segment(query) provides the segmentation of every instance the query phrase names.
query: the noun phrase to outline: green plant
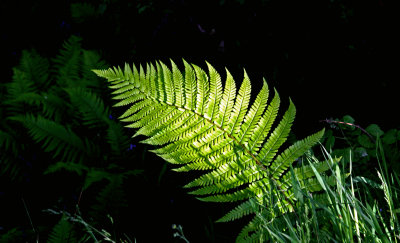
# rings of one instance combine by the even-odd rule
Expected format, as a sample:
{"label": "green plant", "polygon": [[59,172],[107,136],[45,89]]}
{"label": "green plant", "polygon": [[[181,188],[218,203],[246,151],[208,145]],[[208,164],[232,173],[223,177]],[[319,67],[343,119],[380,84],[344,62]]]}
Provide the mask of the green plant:
{"label": "green plant", "polygon": [[[336,164],[330,169],[336,180],[336,185],[332,186],[328,181],[315,170],[313,170],[325,192],[323,204],[318,196],[303,189],[299,188],[297,195],[299,203],[297,207],[297,214],[285,215],[280,219],[275,221],[268,221],[263,214],[258,214],[259,219],[263,222],[262,227],[270,233],[274,242],[400,242],[400,222],[397,215],[400,211],[399,197],[400,189],[400,181],[397,172],[388,173],[385,156],[382,145],[378,139],[377,144],[376,156],[380,161],[380,168],[376,171],[381,183],[376,183],[363,177],[358,176],[352,177],[352,160],[348,162],[349,168],[342,168]],[[311,166],[319,159],[314,156],[307,156],[306,159]],[[331,155],[322,146],[324,154],[328,159],[332,159]],[[371,196],[372,193],[386,200],[382,202]],[[298,179],[293,176],[293,184],[299,183]],[[349,169],[349,173],[344,172]]]}
{"label": "green plant", "polygon": [[[233,220],[252,214],[264,208],[268,208],[269,219],[273,219],[280,215],[295,211],[296,198],[293,193],[293,186],[288,168],[303,154],[319,141],[323,134],[323,130],[295,143],[278,153],[289,134],[296,111],[291,100],[288,109],[275,129],[271,130],[278,113],[280,98],[276,91],[273,100],[268,104],[269,89],[264,79],[262,89],[249,109],[251,87],[250,80],[246,72],[237,96],[235,83],[231,74],[227,70],[225,86],[223,91],[220,74],[208,63],[208,74],[196,65],[191,65],[184,61],[184,73],[181,72],[175,63],[171,62],[172,70],[161,62],[146,65],[146,72],[141,64],[139,68],[125,64],[124,71],[119,67],[94,71],[98,76],[106,78],[110,82],[109,87],[116,90],[113,93],[115,99],[121,100],[115,106],[131,105],[120,117],[122,121],[129,122],[129,128],[140,128],[134,136],[145,135],[150,137],[142,142],[159,147],[152,151],[172,164],[180,165],[175,171],[203,170],[208,172],[187,184],[185,188],[198,188],[191,192],[201,200],[212,202],[228,202],[245,201],[217,221],[224,222]],[[318,191],[322,189],[314,177],[313,168],[322,173],[328,170],[332,161],[326,161],[293,169],[294,173],[300,181],[300,187],[311,191]],[[268,234],[260,229],[260,222],[255,216],[239,235],[238,241],[268,238]],[[334,178],[326,176],[327,181],[334,183]],[[262,207],[253,207],[254,202],[258,202]]]}
{"label": "green plant", "polygon": [[[136,175],[142,171],[124,163],[135,157],[128,139],[120,123],[115,120],[109,108],[110,99],[103,80],[96,76],[90,69],[106,67],[97,52],[81,48],[81,38],[72,36],[65,42],[58,55],[50,60],[41,56],[35,50],[23,51],[19,65],[13,69],[14,74],[12,81],[1,85],[0,113],[4,119],[0,120],[0,151],[1,181],[17,193],[23,190],[25,194],[32,193],[30,200],[36,200],[34,193],[38,194],[54,186],[59,187],[47,197],[54,202],[52,206],[66,209],[75,210],[75,205],[80,203],[82,193],[87,193],[86,201],[92,199],[89,208],[85,208],[100,225],[108,213],[116,219],[127,206],[124,200],[117,200],[125,197],[125,190],[122,186],[128,176]],[[76,176],[77,180],[60,181],[56,178],[66,174]],[[40,185],[33,193],[21,189],[31,184]],[[77,199],[72,202],[67,199],[73,197]]]}
{"label": "green plant", "polygon": [[362,175],[368,177],[374,177],[378,179],[374,173],[369,173],[372,171],[378,166],[377,161],[378,155],[376,152],[376,140],[379,138],[382,142],[382,148],[386,153],[387,164],[395,171],[399,171],[400,167],[397,162],[400,160],[400,131],[397,129],[391,129],[384,131],[376,124],[369,124],[365,129],[360,126],[355,124],[355,120],[351,116],[347,115],[340,119],[327,119],[323,121],[326,122],[331,126],[326,132],[322,141],[327,149],[331,152],[332,156],[343,157],[346,163],[351,160],[353,162],[353,166],[357,169],[358,175]]}
{"label": "green plant", "polygon": [[61,219],[59,221],[53,228],[48,238],[48,243],[61,243],[78,242],[77,239],[73,224],[72,224],[68,221],[66,216],[62,215]]}
{"label": "green plant", "polygon": [[[45,212],[56,215],[61,215],[61,218],[57,224],[53,228],[50,233],[48,238],[48,242],[87,242],[90,238],[95,242],[119,242],[123,243],[132,242],[126,235],[122,238],[117,239],[104,229],[98,229],[94,227],[89,223],[83,219],[81,215],[78,206],[74,215],[72,215],[68,212],[64,211],[58,211],[50,209],[45,210]],[[76,231],[83,231],[84,234],[78,239]],[[111,223],[113,220],[110,216]],[[74,226],[81,226],[77,227]]]}

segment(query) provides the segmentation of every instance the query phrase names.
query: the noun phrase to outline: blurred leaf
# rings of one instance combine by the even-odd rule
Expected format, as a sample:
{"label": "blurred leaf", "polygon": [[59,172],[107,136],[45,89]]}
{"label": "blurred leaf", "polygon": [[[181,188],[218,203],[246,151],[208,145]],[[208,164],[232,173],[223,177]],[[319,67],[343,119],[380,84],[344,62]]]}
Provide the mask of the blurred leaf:
{"label": "blurred leaf", "polygon": [[85,21],[87,19],[96,15],[96,10],[95,6],[92,5],[87,3],[72,3],[70,8],[72,19],[74,19],[77,23],[81,23]]}
{"label": "blurred leaf", "polygon": [[0,242],[5,242],[12,243],[23,242],[23,232],[22,230],[18,230],[18,228],[12,228],[6,232],[2,232],[2,234],[0,237]]}
{"label": "blurred leaf", "polygon": [[328,150],[334,149],[333,148],[335,143],[335,136],[334,138],[332,130],[328,130],[327,133],[327,139],[325,143],[325,147],[329,149]]}
{"label": "blurred leaf", "polygon": [[47,242],[50,243],[63,243],[63,242],[67,243],[78,242],[77,238],[76,237],[75,231],[72,224],[71,223],[67,221],[67,217],[63,215],[59,222],[54,226],[50,234]]}
{"label": "blurred leaf", "polygon": [[372,143],[370,138],[365,134],[360,134],[362,135],[358,136],[357,141],[358,139],[359,144],[365,148],[373,148],[374,146],[374,144]]}
{"label": "blurred leaf", "polygon": [[86,177],[83,188],[85,190],[89,187],[94,183],[100,181],[104,179],[106,179],[110,182],[112,181],[113,177],[114,176],[110,173],[105,171],[94,169],[90,169],[92,170],[89,170],[86,176]]}
{"label": "blurred leaf", "polygon": [[370,156],[366,149],[363,147],[357,147],[354,151],[355,156],[357,161],[362,162],[360,163],[365,163],[369,161],[369,158]]}
{"label": "blurred leaf", "polygon": [[345,115],[343,118],[344,123],[345,122],[354,124],[355,121],[354,118],[349,115]]}
{"label": "blurred leaf", "polygon": [[384,133],[380,128],[379,126],[375,124],[373,124],[369,125],[366,129],[366,131],[374,137],[379,137],[383,135]]}
{"label": "blurred leaf", "polygon": [[82,164],[76,163],[57,162],[56,164],[53,164],[48,167],[44,173],[45,174],[49,174],[60,171],[60,170],[64,170],[72,172],[76,172],[80,177],[83,173],[83,172],[88,170],[88,167]]}
{"label": "blurred leaf", "polygon": [[355,153],[357,153],[360,157],[364,157],[368,156],[368,154],[365,148],[361,147],[359,147],[355,149]]}
{"label": "blurred leaf", "polygon": [[396,129],[392,129],[385,133],[385,134],[382,139],[383,143],[387,144],[391,144],[395,143],[397,139],[397,135],[398,131]]}
{"label": "blurred leaf", "polygon": [[[349,115],[345,115],[343,118],[343,122],[347,123],[354,124],[355,121],[354,118],[353,118]],[[353,126],[347,126],[352,130],[353,130],[356,128]]]}

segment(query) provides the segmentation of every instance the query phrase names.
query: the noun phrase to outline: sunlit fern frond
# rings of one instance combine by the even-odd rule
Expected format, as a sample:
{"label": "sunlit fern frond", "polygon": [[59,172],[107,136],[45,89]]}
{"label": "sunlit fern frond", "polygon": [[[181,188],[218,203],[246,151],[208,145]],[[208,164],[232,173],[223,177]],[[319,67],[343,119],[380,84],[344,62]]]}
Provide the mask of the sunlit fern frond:
{"label": "sunlit fern frond", "polygon": [[[248,75],[244,71],[244,79],[237,92],[235,81],[227,69],[226,80],[223,87],[221,75],[207,62],[208,73],[198,66],[184,62],[184,69],[182,73],[175,63],[171,61],[171,69],[161,62],[138,67],[125,64],[124,68],[116,67],[104,70],[93,70],[98,76],[106,78],[117,102],[115,106],[130,106],[120,117],[121,121],[128,122],[127,128],[139,128],[134,136],[143,135],[149,137],[142,142],[158,146],[152,151],[169,162],[177,165],[176,171],[204,170],[205,173],[184,187],[194,189],[191,193],[198,196],[200,200],[218,202],[231,202],[247,200],[220,221],[229,221],[254,212],[250,208],[251,200],[262,201],[266,194],[271,192],[280,198],[277,204],[281,213],[293,211],[294,196],[289,193],[282,193],[283,187],[286,191],[291,188],[291,181],[286,179],[290,165],[321,139],[323,130],[295,143],[282,151],[282,146],[287,139],[296,113],[295,105],[290,100],[289,107],[280,120],[274,128],[280,104],[280,98],[275,89],[272,100],[269,96],[269,88],[265,80],[254,102],[250,105],[251,85]],[[309,178],[304,176],[305,181]]]}

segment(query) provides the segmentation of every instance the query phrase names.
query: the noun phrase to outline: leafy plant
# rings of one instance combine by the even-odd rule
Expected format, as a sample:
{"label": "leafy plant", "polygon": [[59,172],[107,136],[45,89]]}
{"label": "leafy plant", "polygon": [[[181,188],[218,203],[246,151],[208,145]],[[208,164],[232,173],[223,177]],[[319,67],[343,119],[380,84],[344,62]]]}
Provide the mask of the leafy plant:
{"label": "leafy plant", "polygon": [[[5,118],[0,121],[0,161],[2,181],[7,183],[19,194],[20,186],[25,187],[29,181],[46,181],[47,188],[53,184],[59,187],[69,187],[68,193],[59,189],[51,197],[58,197],[53,206],[74,210],[80,199],[72,203],[64,199],[90,191],[89,195],[93,193],[90,212],[94,213],[99,223],[106,218],[106,214],[97,215],[98,212],[106,212],[116,218],[126,205],[125,201],[116,199],[125,197],[123,185],[125,179],[129,176],[142,172],[123,163],[134,157],[128,138],[119,122],[114,119],[109,107],[109,96],[103,80],[96,76],[90,69],[106,67],[98,52],[82,49],[80,37],[72,36],[64,44],[58,55],[50,60],[42,57],[35,51],[22,51],[20,65],[13,69],[14,74],[12,81],[1,85],[0,115]],[[71,180],[63,186],[53,181],[62,170],[78,174],[78,180]],[[109,202],[113,202],[112,208],[106,207]],[[41,186],[39,190],[46,190]],[[69,193],[74,195],[65,195]]]}
{"label": "leafy plant", "polygon": [[47,242],[50,243],[61,243],[78,242],[77,239],[73,226],[68,220],[67,222],[67,217],[63,215],[60,220],[53,228],[48,238],[49,238]]}
{"label": "leafy plant", "polygon": [[399,148],[400,142],[400,131],[397,129],[390,129],[385,132],[376,124],[370,124],[364,128],[355,124],[355,120],[351,116],[347,115],[340,119],[326,119],[325,121],[330,125],[330,129],[327,130],[324,136],[323,141],[326,148],[331,151],[332,156],[338,156],[343,157],[346,163],[351,160],[355,168],[357,168],[359,175],[372,176],[376,177],[376,175],[369,172],[378,166],[377,162],[376,143],[377,139],[381,140],[383,149],[386,153],[386,157],[389,165],[396,171],[400,170],[400,167],[397,162],[400,158],[400,152]]}
{"label": "leafy plant", "polygon": [[[270,221],[260,213],[256,214],[262,222],[262,228],[270,232],[273,242],[398,242],[400,238],[400,225],[396,213],[400,212],[398,200],[400,181],[396,172],[388,173],[384,154],[381,146],[377,140],[377,155],[382,165],[376,171],[380,179],[380,183],[374,183],[366,178],[352,175],[352,161],[350,160],[346,168],[336,165],[331,168],[332,175],[336,177],[336,183],[333,187],[316,169],[314,172],[320,184],[326,193],[322,194],[326,203],[321,204],[319,196],[300,188],[297,194],[299,199],[296,214],[283,215],[280,220]],[[386,200],[379,202],[376,198],[363,196],[370,195],[373,191]],[[308,155],[305,160],[312,166],[318,158]],[[324,154],[329,159],[333,159],[323,146]],[[293,176],[293,184],[299,183],[298,179]]]}
{"label": "leafy plant", "polygon": [[[120,100],[115,106],[131,106],[118,118],[130,124],[125,127],[140,128],[134,136],[143,135],[150,137],[141,142],[157,146],[153,152],[167,161],[180,167],[173,170],[181,172],[195,170],[207,171],[184,187],[194,189],[191,194],[197,195],[200,200],[212,202],[228,202],[245,201],[217,221],[224,222],[233,220],[252,214],[265,207],[270,209],[268,218],[273,219],[281,215],[295,210],[296,199],[290,173],[288,169],[296,160],[318,142],[323,135],[323,130],[295,143],[278,153],[289,134],[296,112],[294,104],[290,101],[289,107],[276,127],[272,129],[273,124],[277,117],[280,104],[280,98],[277,91],[268,105],[269,89],[266,81],[249,109],[251,88],[250,79],[245,71],[244,80],[236,95],[236,82],[227,70],[225,87],[222,91],[221,75],[207,62],[208,74],[198,66],[189,64],[184,61],[184,72],[182,73],[173,61],[171,70],[164,63],[146,64],[146,72],[141,64],[139,68],[125,64],[124,69],[117,67],[94,71],[98,76],[106,78],[110,82],[108,86],[114,90],[114,99]],[[328,170],[332,162],[327,160],[316,164],[294,169],[294,174],[300,181],[299,186],[312,192],[322,190],[321,186],[314,177],[313,168],[322,173]],[[239,235],[238,241],[247,241],[251,239],[269,238],[260,228],[260,222],[255,216]],[[325,176],[328,182],[334,183],[334,177]],[[262,207],[253,207],[254,202],[258,202]]]}

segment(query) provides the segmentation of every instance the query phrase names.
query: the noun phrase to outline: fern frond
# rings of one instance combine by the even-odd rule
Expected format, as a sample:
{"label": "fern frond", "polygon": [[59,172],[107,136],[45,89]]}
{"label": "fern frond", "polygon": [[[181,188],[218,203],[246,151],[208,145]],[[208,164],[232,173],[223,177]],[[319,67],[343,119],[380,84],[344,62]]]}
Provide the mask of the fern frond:
{"label": "fern frond", "polygon": [[252,239],[252,237],[251,237],[255,232],[260,231],[260,227],[261,221],[259,217],[255,216],[241,231],[238,236],[236,240],[236,242],[263,242]]}
{"label": "fern frond", "polygon": [[51,90],[47,93],[42,93],[42,110],[44,117],[48,118],[49,119],[54,119],[54,121],[59,122],[63,116],[65,116],[67,111],[69,107],[67,102],[65,101],[69,99],[64,95],[58,94],[57,90],[55,89],[56,90]]}
{"label": "fern frond", "polygon": [[114,217],[119,214],[123,213],[123,209],[127,207],[127,204],[125,192],[123,188],[123,182],[126,174],[113,174],[103,171],[98,170],[94,170],[88,173],[88,177],[86,178],[84,187],[86,188],[96,181],[103,179],[107,179],[108,183],[100,192],[96,198],[96,202],[93,204],[91,214],[95,220],[100,220],[103,216],[108,214]]}
{"label": "fern frond", "polygon": [[94,51],[87,50],[83,50],[82,53],[82,58],[81,77],[82,75],[81,83],[84,83],[84,85],[79,85],[82,87],[90,87],[88,88],[99,90],[103,90],[103,82],[90,70],[97,68],[105,68],[106,66],[105,62],[103,61],[98,53]]}
{"label": "fern frond", "polygon": [[10,133],[6,131],[0,130],[0,148],[6,150],[10,150],[14,153],[18,152],[17,151],[17,142],[14,136]]}
{"label": "fern frond", "polygon": [[[93,71],[99,76],[107,79],[115,99],[119,99],[117,106],[127,105],[131,107],[119,118],[128,123],[127,127],[139,128],[135,135],[144,135],[149,137],[142,142],[159,147],[152,151],[169,162],[179,166],[175,171],[208,170],[206,173],[184,186],[195,189],[190,193],[201,196],[202,201],[231,202],[246,200],[242,204],[219,220],[228,221],[256,212],[252,203],[254,197],[259,199],[269,194],[278,199],[276,206],[281,213],[292,211],[294,198],[286,171],[294,161],[318,142],[324,131],[319,132],[293,144],[278,155],[279,150],[288,137],[296,112],[294,104],[290,101],[289,107],[276,127],[271,131],[276,119],[281,100],[276,90],[273,99],[268,104],[269,90],[266,80],[250,108],[251,82],[245,70],[244,79],[236,95],[236,85],[230,73],[226,69],[226,80],[223,89],[220,74],[207,62],[208,74],[198,66],[183,61],[184,73],[180,72],[176,64],[171,61],[171,69],[161,62],[146,65],[146,72],[140,65],[139,70],[133,64],[132,68],[126,64],[123,71],[120,67]],[[303,186],[317,189],[307,171],[307,176],[300,177],[304,182]],[[321,165],[316,169],[322,172],[327,169]],[[283,193],[282,188],[289,189],[288,193]],[[255,229],[249,226],[248,231]],[[260,237],[257,232],[254,237]]]}
{"label": "fern frond", "polygon": [[290,105],[279,124],[271,134],[269,138],[260,151],[257,158],[262,161],[264,165],[269,166],[279,149],[286,140],[288,136],[293,122],[295,117],[296,110],[294,105],[290,100]]}
{"label": "fern frond", "polygon": [[89,170],[90,169],[86,166],[82,164],[76,163],[68,163],[60,161],[56,163],[49,166],[44,172],[44,174],[49,174],[57,172],[61,170],[64,170],[77,173],[80,176],[85,172]]}
{"label": "fern frond", "polygon": [[60,86],[65,87],[67,86],[74,87],[80,79],[81,56],[82,50],[80,42],[81,42],[81,38],[76,36],[71,36],[65,43],[64,41],[63,47],[60,51],[59,55],[53,59],[54,67],[54,72],[57,74],[56,77],[57,82]]}
{"label": "fern frond", "polygon": [[50,80],[49,77],[49,69],[50,65],[47,59],[40,56],[35,50],[29,51],[24,50],[21,57],[20,64],[17,68],[26,74],[26,78],[36,85],[34,86],[40,89],[45,89],[48,85]]}
{"label": "fern frond", "polygon": [[48,238],[47,242],[50,243],[67,243],[78,242],[78,240],[75,233],[73,225],[68,221],[66,216],[62,216],[62,217],[58,223],[54,226]]}
{"label": "fern frond", "polygon": [[34,81],[29,78],[29,73],[20,70],[14,67],[13,72],[13,82],[10,83],[6,85],[7,93],[8,93],[6,97],[10,100],[13,101],[19,97],[21,95],[28,93],[32,93],[36,91],[37,89],[35,85]]}
{"label": "fern frond", "polygon": [[84,124],[90,127],[95,127],[104,126],[108,121],[109,111],[107,107],[105,107],[103,102],[98,96],[91,92],[87,90],[80,88],[68,88],[64,90],[69,94],[71,102],[79,112],[81,117],[84,122]]}
{"label": "fern frond", "polygon": [[226,222],[235,220],[254,213],[260,210],[258,209],[259,205],[256,203],[254,198],[252,198],[242,203],[225,215],[221,218],[216,221],[217,222]]}
{"label": "fern frond", "polygon": [[321,131],[306,138],[304,140],[298,141],[294,144],[288,148],[279,155],[277,157],[274,162],[270,167],[271,175],[275,179],[280,177],[282,174],[295,160],[296,159],[302,155],[314,145],[322,138],[324,131],[325,130],[321,130]]}
{"label": "fern frond", "polygon": [[126,135],[123,130],[123,127],[119,124],[115,122],[111,121],[108,122],[107,135],[107,140],[110,145],[112,153],[115,155],[119,156],[123,154],[126,150],[128,147],[129,143],[129,139]]}
{"label": "fern frond", "polygon": [[80,137],[69,128],[40,116],[35,117],[31,115],[27,115],[24,117],[14,117],[13,119],[21,122],[24,126],[28,128],[29,133],[36,142],[42,143],[43,148],[47,152],[53,152],[53,157],[60,155],[62,160],[76,161],[79,155],[88,152],[86,144]]}
{"label": "fern frond", "polygon": [[21,169],[20,164],[16,163],[19,160],[16,160],[15,155],[10,153],[7,151],[0,150],[0,166],[1,168],[0,175],[8,177],[11,181],[17,181],[22,179],[19,177]]}

